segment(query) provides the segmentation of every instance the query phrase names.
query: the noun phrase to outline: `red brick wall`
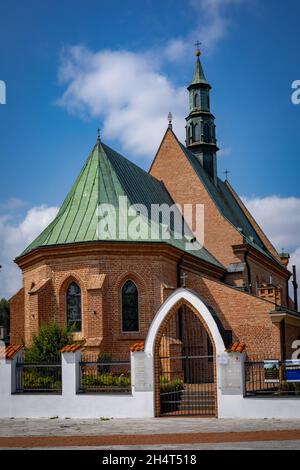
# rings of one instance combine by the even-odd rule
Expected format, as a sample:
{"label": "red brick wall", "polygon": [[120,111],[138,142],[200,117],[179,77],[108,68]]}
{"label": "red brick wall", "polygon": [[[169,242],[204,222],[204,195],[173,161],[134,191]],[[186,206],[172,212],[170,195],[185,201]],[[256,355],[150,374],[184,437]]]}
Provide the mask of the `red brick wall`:
{"label": "red brick wall", "polygon": [[[201,181],[196,174],[189,161],[180,147],[173,133],[167,132],[151,168],[150,173],[158,179],[163,181],[175,202],[181,205],[188,203],[193,204],[204,204],[204,233],[205,231],[204,243],[205,247],[222,263],[227,267],[231,263],[242,261],[244,260],[232,252],[232,246],[242,244],[243,238],[233,226],[223,217]],[[253,288],[255,293],[255,281],[256,277],[269,279],[271,274],[276,283],[282,287],[283,297],[283,305],[286,305],[286,283],[285,278],[278,275],[271,268],[267,268],[262,264],[258,264],[253,261],[249,262],[251,266]],[[237,274],[229,277],[234,285],[239,285],[248,284],[248,279],[247,270],[242,274]]]}
{"label": "red brick wall", "polygon": [[271,356],[277,357],[280,353],[280,336],[278,326],[272,324],[271,318],[269,312],[274,307],[270,303],[210,279],[201,277],[192,273],[188,273],[188,286],[194,290],[214,308],[225,328],[233,331],[233,341],[246,342],[246,350],[249,357],[262,356]]}
{"label": "red brick wall", "polygon": [[[179,258],[157,254],[154,247],[150,250],[138,250],[93,254],[88,254],[84,257],[75,253],[67,257],[50,257],[42,264],[37,264],[24,270],[24,302],[26,337],[27,345],[41,323],[53,319],[62,325],[66,325],[66,291],[70,282],[74,280],[80,285],[82,293],[83,332],[75,334],[75,339],[100,340],[95,350],[109,351],[115,359],[128,359],[131,344],[145,339],[151,322],[162,303],[177,287],[177,263]],[[233,330],[233,339],[246,343],[249,356],[253,357],[257,356],[276,357],[280,352],[280,338],[278,326],[272,324],[270,313],[274,306],[270,303],[193,272],[186,270],[188,274],[187,286],[194,290],[215,309],[225,329]],[[124,333],[121,329],[121,288],[127,279],[131,279],[136,283],[139,292],[140,328],[137,333]],[[105,280],[101,288],[93,289],[89,288],[91,275],[93,278],[105,274]],[[22,328],[22,313],[19,308],[18,320],[13,323],[13,338],[17,337]],[[49,278],[50,280],[35,294],[29,294],[32,285]],[[21,298],[19,294],[12,301],[14,313],[16,310],[17,299]]]}
{"label": "red brick wall", "polygon": [[150,173],[158,179],[163,181],[165,185],[175,202],[183,206],[185,204],[204,204],[204,210],[205,234],[204,244],[207,249],[222,263],[226,266],[233,262],[238,262],[239,258],[235,256],[232,249],[232,245],[242,243],[243,239],[236,229],[222,216],[205,188],[199,179],[172,132],[167,132],[165,137],[153,163]]}
{"label": "red brick wall", "polygon": [[[66,291],[71,281],[75,280],[81,288],[82,298],[83,332],[74,334],[75,339],[88,338],[103,338],[100,349],[112,351],[114,356],[120,358],[124,357],[129,358],[129,348],[132,343],[145,339],[150,323],[162,302],[165,290],[164,286],[170,286],[176,288],[176,262],[168,259],[164,261],[160,256],[156,256],[154,251],[153,255],[113,254],[96,257],[73,257],[47,260],[44,270],[39,266],[28,269],[24,272],[24,283],[25,289],[41,281],[45,275],[51,278],[51,284],[38,294],[25,295],[26,329],[26,343],[28,344],[32,336],[37,330],[42,321],[47,316],[62,325],[66,325]],[[121,290],[123,285],[129,278],[136,283],[139,294],[140,326],[139,331],[135,333],[122,332],[121,321]],[[102,289],[87,290],[90,277],[98,274],[106,274],[106,279]]]}
{"label": "red brick wall", "polygon": [[10,305],[10,327],[11,331],[10,342],[12,344],[23,344],[25,339],[25,333],[24,328],[25,330],[24,319],[24,290],[20,289],[9,301]]}

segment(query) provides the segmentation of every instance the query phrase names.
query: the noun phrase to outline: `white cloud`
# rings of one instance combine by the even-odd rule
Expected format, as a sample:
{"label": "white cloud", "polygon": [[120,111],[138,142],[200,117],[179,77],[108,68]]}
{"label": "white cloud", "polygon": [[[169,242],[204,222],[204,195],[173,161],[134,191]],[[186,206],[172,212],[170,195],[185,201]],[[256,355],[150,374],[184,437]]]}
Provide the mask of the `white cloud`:
{"label": "white cloud", "polygon": [[119,139],[124,149],[133,155],[144,157],[151,155],[159,145],[163,133],[167,126],[167,113],[172,110],[175,126],[175,130],[180,138],[184,138],[184,117],[187,106],[187,99],[185,87],[176,87],[161,73],[157,69],[157,60],[149,54],[136,54],[126,51],[103,51],[94,53],[83,47],[71,47],[64,50],[59,75],[61,82],[66,83],[68,87],[58,103],[73,113],[78,113],[84,116],[102,119],[105,139]]}
{"label": "white cloud", "polygon": [[67,88],[57,103],[71,112],[85,118],[96,118],[102,122],[104,139],[117,139],[128,156],[153,157],[167,126],[167,115],[170,110],[173,115],[174,131],[180,140],[184,140],[185,118],[188,107],[186,84],[182,87],[175,85],[162,70],[166,60],[175,61],[185,58],[198,36],[206,48],[212,48],[228,31],[228,8],[245,0],[192,0],[189,4],[195,13],[195,27],[185,37],[171,38],[165,46],[142,53],[134,53],[125,50],[121,51],[103,50],[95,52],[79,45],[63,49],[59,71],[60,82]]}
{"label": "white cloud", "polygon": [[292,197],[285,198],[277,196],[271,196],[267,197],[261,198],[256,197],[248,198],[242,198],[250,211],[269,236],[276,247],[279,251],[283,248],[293,250],[300,246],[300,198]]}
{"label": "white cloud", "polygon": [[23,250],[31,243],[54,218],[59,209],[55,207],[39,206],[29,209],[22,220],[15,221],[12,214],[0,216],[0,263],[2,267],[0,274],[1,283],[0,286],[0,298],[4,297],[8,298],[14,294],[21,286],[21,274],[20,270],[13,261],[16,256],[20,255]]}
{"label": "white cloud", "polygon": [[193,44],[198,37],[204,48],[209,50],[213,49],[222,38],[227,35],[229,31],[230,23],[228,12],[228,8],[245,2],[247,0],[191,0],[190,3],[195,12],[195,16],[198,20],[198,25],[197,23],[190,33],[183,37],[174,38],[170,39],[165,49],[165,57],[171,61],[181,61],[191,49],[191,44]]}
{"label": "white cloud", "polygon": [[[242,198],[247,207],[270,239],[279,252],[283,248],[290,253],[290,257],[289,269],[291,272],[292,265],[296,265],[298,269],[298,278],[300,278],[300,198],[292,197],[285,198],[277,196],[271,196],[262,198],[255,197],[249,198],[246,197]],[[300,290],[298,295],[300,303]],[[291,288],[290,295],[293,296]]]}

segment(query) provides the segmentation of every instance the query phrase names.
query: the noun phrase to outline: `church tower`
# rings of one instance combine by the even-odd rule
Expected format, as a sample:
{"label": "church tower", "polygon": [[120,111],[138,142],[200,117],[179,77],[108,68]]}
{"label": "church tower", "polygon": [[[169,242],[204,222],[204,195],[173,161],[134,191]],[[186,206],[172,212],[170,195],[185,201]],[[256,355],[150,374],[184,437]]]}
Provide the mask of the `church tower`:
{"label": "church tower", "polygon": [[201,53],[199,49],[200,42],[196,43],[197,49],[196,54],[197,58],[196,63],[195,70],[191,84],[187,88],[189,92],[189,114],[186,120],[186,147],[196,155],[203,167],[214,182],[217,183],[217,164],[216,155],[218,150],[214,120],[215,119],[210,110],[210,93],[211,87],[205,77],[200,60]]}

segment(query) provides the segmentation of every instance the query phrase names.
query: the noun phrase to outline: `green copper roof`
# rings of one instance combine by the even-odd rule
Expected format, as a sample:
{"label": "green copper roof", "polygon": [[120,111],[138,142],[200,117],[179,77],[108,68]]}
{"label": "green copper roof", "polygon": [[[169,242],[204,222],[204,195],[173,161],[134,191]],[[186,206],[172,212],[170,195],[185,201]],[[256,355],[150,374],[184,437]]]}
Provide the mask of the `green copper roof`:
{"label": "green copper roof", "polygon": [[202,66],[199,57],[197,57],[194,74],[193,77],[192,81],[190,85],[204,84],[208,84],[207,80],[206,80]]}
{"label": "green copper roof", "polygon": [[[99,221],[98,208],[100,204],[110,204],[114,206],[121,229],[114,232],[109,229],[109,241],[128,241],[122,230],[124,223],[123,212],[120,216],[119,205],[119,196],[128,196],[128,205],[137,204],[143,204],[147,208],[149,216],[147,220],[148,228],[152,227],[151,212],[151,204],[166,204],[171,207],[174,203],[162,182],[161,182],[103,143],[97,142],[73,186],[62,205],[57,215],[50,225],[28,246],[21,256],[39,247],[63,245],[70,243],[77,243],[103,241],[98,235],[98,225]],[[170,239],[164,240],[161,236],[162,220],[159,220],[159,238],[154,239],[150,237],[133,241],[153,242],[165,242],[186,252],[186,239],[177,239],[173,226],[169,227]],[[190,254],[217,266],[224,267],[203,247],[202,249],[189,251]]]}
{"label": "green copper roof", "polygon": [[279,263],[268,250],[250,222],[225,183],[218,178],[218,184],[215,185],[206,172],[197,157],[189,150],[183,144],[179,143],[184,152],[195,170],[198,176],[203,183],[221,213],[233,226],[239,230],[246,239],[248,244],[249,244],[269,257],[278,264]]}

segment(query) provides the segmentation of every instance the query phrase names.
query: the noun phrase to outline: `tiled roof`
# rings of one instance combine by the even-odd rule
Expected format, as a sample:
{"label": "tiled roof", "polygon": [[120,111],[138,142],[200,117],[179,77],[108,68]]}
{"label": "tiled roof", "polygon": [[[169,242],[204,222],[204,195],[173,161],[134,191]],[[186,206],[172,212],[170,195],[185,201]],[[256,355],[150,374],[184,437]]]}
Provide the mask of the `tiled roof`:
{"label": "tiled roof", "polygon": [[73,353],[82,348],[83,347],[83,343],[82,342],[78,342],[76,343],[72,343],[74,344],[64,346],[60,351],[62,353]]}
{"label": "tiled roof", "polygon": [[130,351],[132,352],[136,352],[143,351],[144,349],[144,342],[138,342],[136,343],[132,345],[131,344]]}
{"label": "tiled roof", "polygon": [[13,359],[13,358],[16,354],[18,352],[24,347],[20,345],[8,345],[10,346],[2,347],[0,349],[0,358]]}
{"label": "tiled roof", "polygon": [[[143,204],[148,209],[148,236],[135,241],[158,243],[164,242],[186,252],[186,239],[176,239],[174,227],[170,227],[170,238],[166,240],[161,238],[162,230],[162,224],[151,220],[151,204],[172,206],[174,202],[171,198],[163,183],[103,143],[97,143],[94,148],[71,190],[67,196],[54,220],[26,249],[21,256],[26,254],[39,247],[62,245],[72,243],[92,242],[99,241],[98,230],[99,217],[97,211],[98,205],[104,203],[113,205],[116,210],[117,219],[119,219],[118,207],[120,196],[127,196],[129,204]],[[207,262],[224,269],[222,265],[204,248],[189,251],[190,254]],[[124,223],[115,233],[109,234],[109,241],[120,241],[126,243],[128,239],[127,234],[121,234],[122,226],[128,226]],[[154,239],[149,236],[153,221],[160,228],[158,237]],[[194,234],[190,231],[192,239]]]}
{"label": "tiled roof", "polygon": [[234,342],[230,347],[226,349],[226,352],[231,353],[236,352],[243,353],[246,348],[246,347],[245,343],[241,342]]}

